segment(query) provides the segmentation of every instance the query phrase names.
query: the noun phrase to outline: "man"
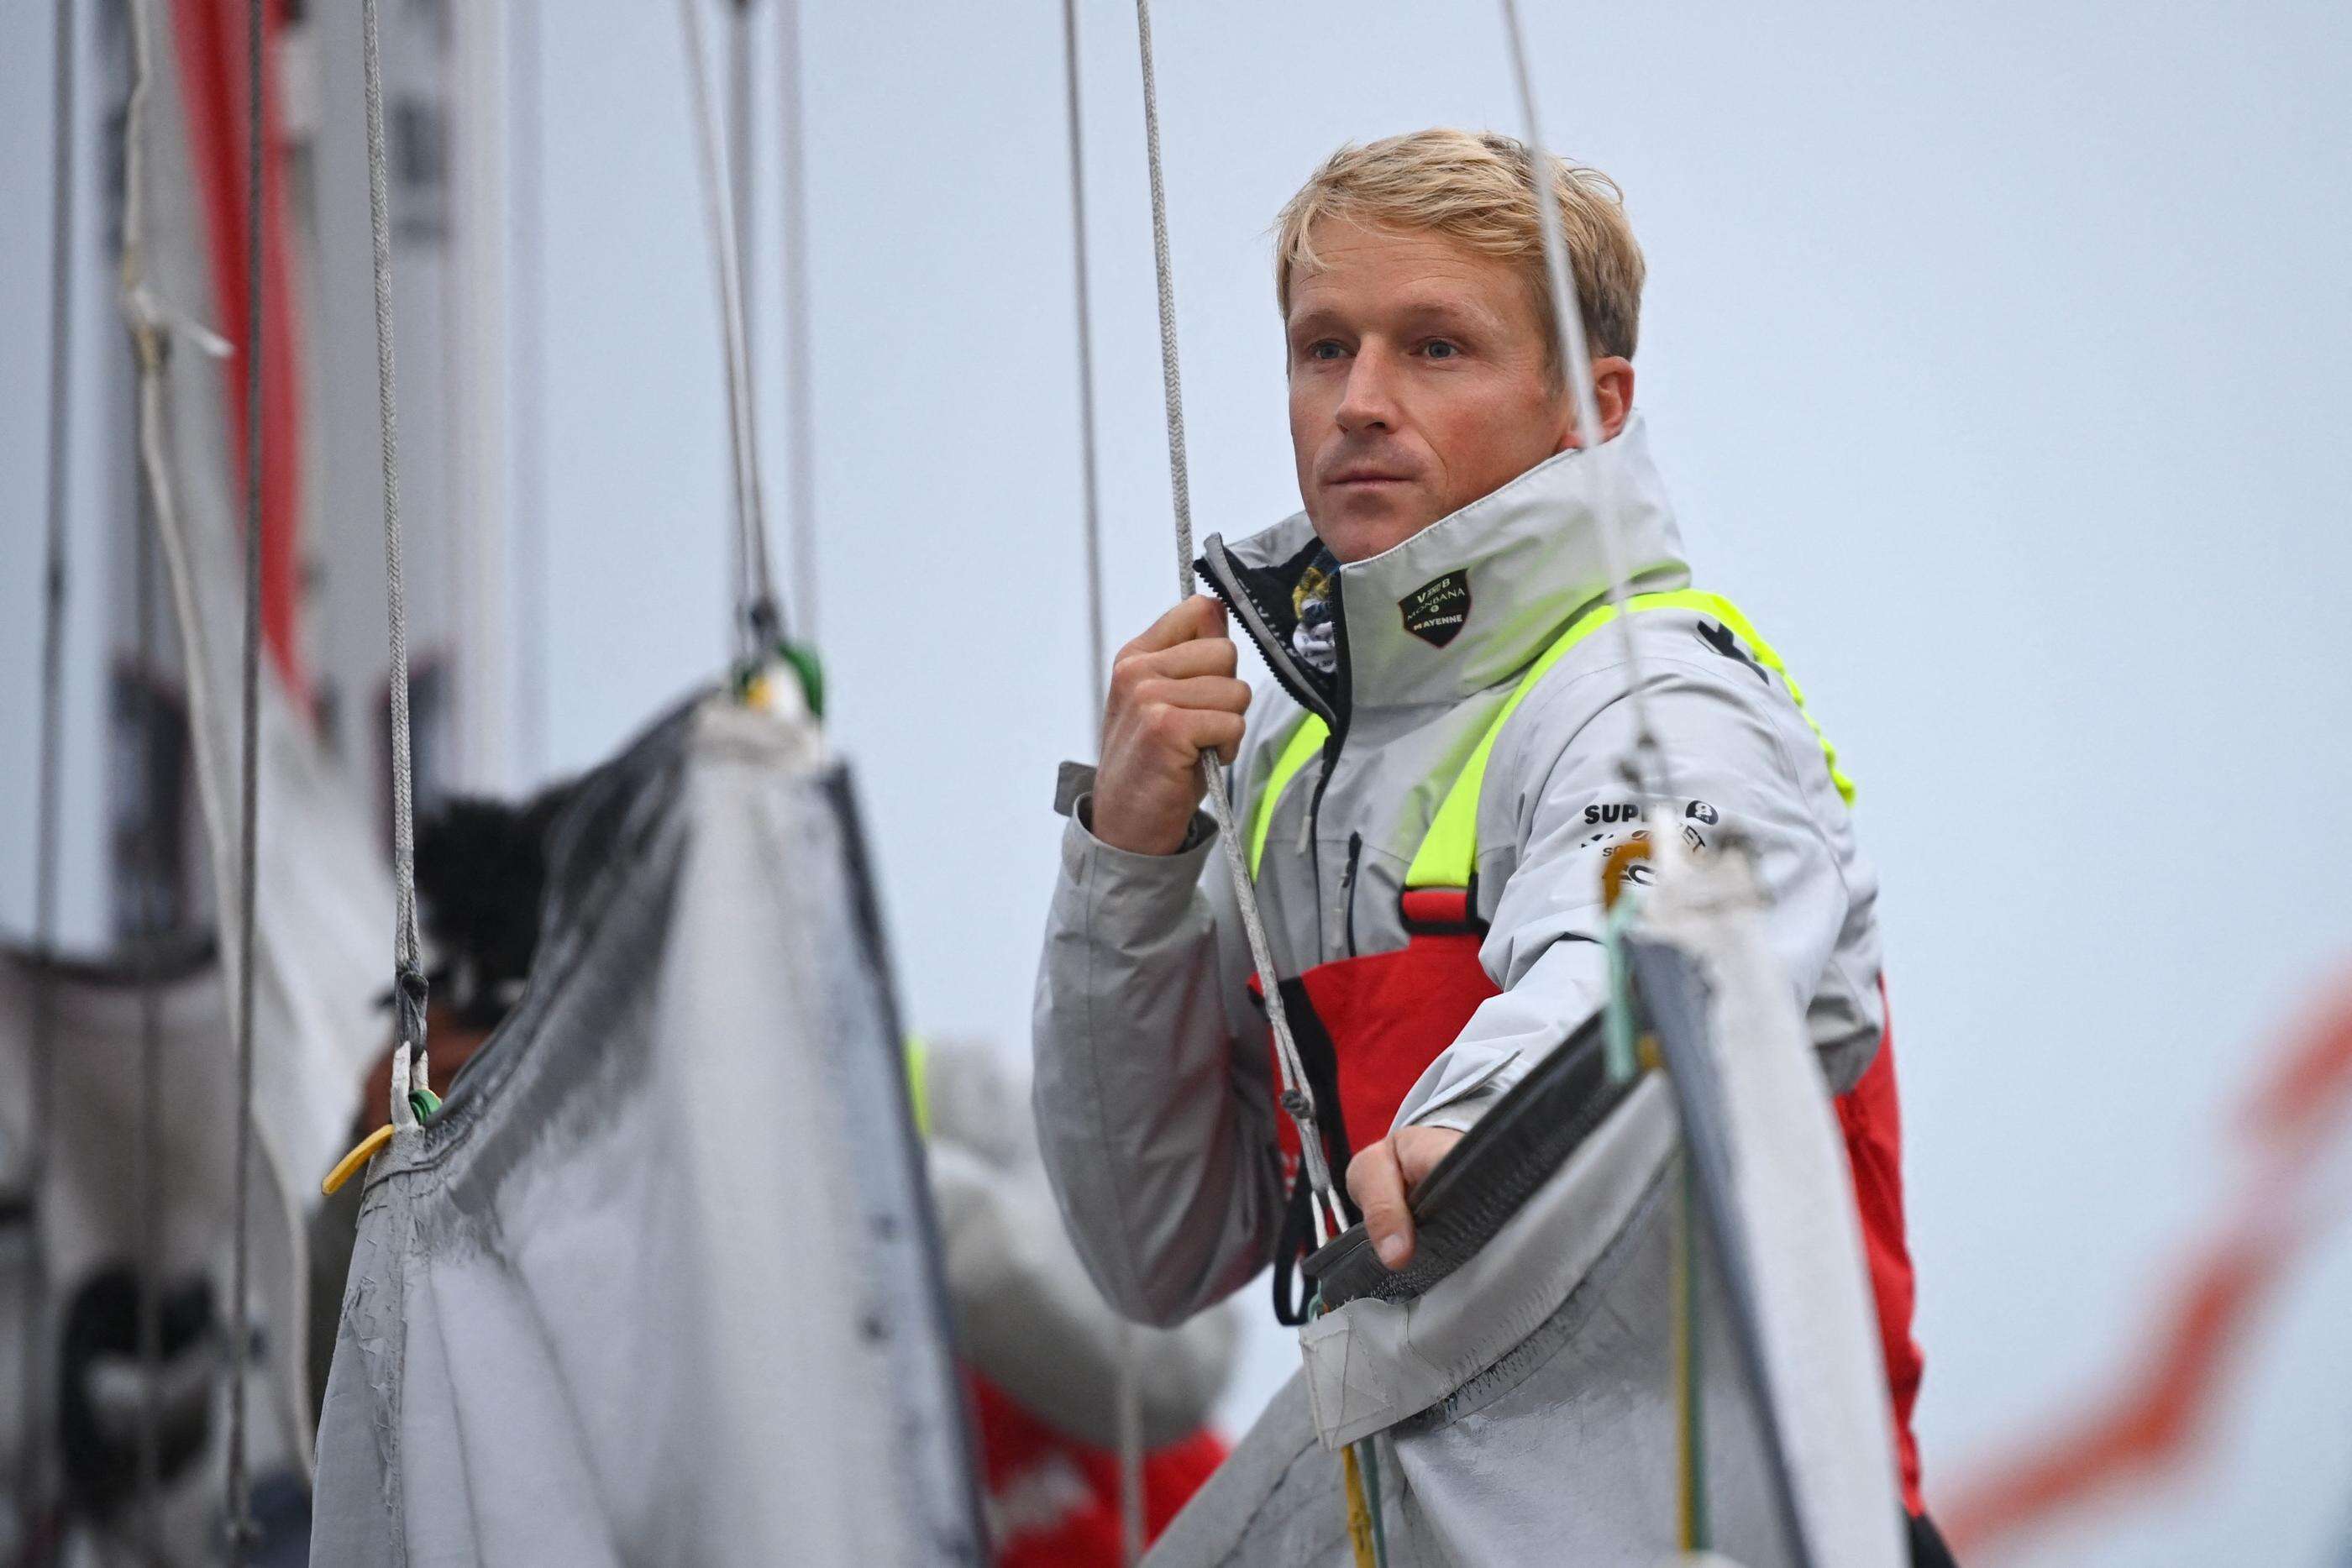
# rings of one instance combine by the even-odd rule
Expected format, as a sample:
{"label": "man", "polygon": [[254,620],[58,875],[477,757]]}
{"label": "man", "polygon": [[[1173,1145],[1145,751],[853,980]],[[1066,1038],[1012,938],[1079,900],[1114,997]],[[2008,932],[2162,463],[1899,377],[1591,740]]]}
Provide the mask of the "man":
{"label": "man", "polygon": [[[1409,1193],[1466,1128],[1602,1003],[1601,859],[1643,815],[1622,774],[1638,729],[1618,635],[1580,635],[1610,591],[1601,529],[1612,530],[1633,595],[1685,590],[1691,579],[1633,400],[1643,261],[1612,183],[1591,169],[1549,170],[1572,258],[1601,428],[1580,432],[1551,317],[1527,150],[1506,137],[1436,130],[1341,150],[1293,197],[1277,224],[1276,268],[1302,514],[1230,548],[1211,538],[1200,567],[1214,592],[1174,607],[1118,654],[1093,789],[1074,802],[1037,988],[1035,1105],[1045,1153],[1075,1238],[1106,1293],[1141,1320],[1175,1322],[1294,1253],[1263,1017],[1230,889],[1199,809],[1201,753],[1225,761],[1286,998],[1306,1038],[1331,1042],[1322,1114],[1380,1257],[1393,1269],[1412,1256]],[[1894,1071],[1880,986],[1874,876],[1855,848],[1838,773],[1769,652],[1731,607],[1684,593],[1638,601],[1629,624],[1675,813],[1698,842],[1735,832],[1752,847],[1773,904],[1770,939],[1799,996],[1848,1138],[1892,1390],[1897,1461],[1922,1562],[1941,1551],[1922,1514],[1909,1420],[1919,1376],[1902,1217]],[[1441,800],[1492,731],[1461,873],[1434,885],[1423,871]],[[1238,620],[1276,677],[1263,701],[1240,679],[1228,620]],[[1522,676],[1566,646],[1523,694]]]}

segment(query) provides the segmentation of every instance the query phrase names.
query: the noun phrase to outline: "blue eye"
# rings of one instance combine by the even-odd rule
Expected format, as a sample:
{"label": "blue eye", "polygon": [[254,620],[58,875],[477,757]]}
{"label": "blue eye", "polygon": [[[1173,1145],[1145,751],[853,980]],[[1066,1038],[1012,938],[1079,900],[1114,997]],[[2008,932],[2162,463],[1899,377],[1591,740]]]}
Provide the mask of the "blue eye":
{"label": "blue eye", "polygon": [[1307,357],[1312,360],[1332,360],[1339,357],[1344,350],[1336,340],[1323,340],[1311,344],[1307,350]]}
{"label": "blue eye", "polygon": [[1457,346],[1445,340],[1433,340],[1425,345],[1424,352],[1428,358],[1443,360],[1458,357],[1460,350]]}

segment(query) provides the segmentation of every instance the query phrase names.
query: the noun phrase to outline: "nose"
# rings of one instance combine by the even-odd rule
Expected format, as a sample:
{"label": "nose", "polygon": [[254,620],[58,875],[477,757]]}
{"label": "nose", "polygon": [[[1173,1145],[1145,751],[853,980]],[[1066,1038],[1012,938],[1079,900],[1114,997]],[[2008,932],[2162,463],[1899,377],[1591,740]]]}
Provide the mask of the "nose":
{"label": "nose", "polygon": [[1394,368],[1385,349],[1369,342],[1360,345],[1351,362],[1343,395],[1334,416],[1342,432],[1351,434],[1370,431],[1388,431],[1396,428],[1398,412],[1394,396]]}

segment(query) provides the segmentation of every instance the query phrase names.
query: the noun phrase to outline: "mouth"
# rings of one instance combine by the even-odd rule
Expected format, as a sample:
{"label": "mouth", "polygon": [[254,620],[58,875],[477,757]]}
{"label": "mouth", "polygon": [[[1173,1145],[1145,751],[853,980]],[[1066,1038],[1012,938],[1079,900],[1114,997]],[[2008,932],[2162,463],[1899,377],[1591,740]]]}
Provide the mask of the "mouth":
{"label": "mouth", "polygon": [[1367,488],[1391,485],[1399,485],[1410,482],[1410,476],[1384,472],[1349,471],[1335,475],[1326,481],[1328,486],[1333,488]]}

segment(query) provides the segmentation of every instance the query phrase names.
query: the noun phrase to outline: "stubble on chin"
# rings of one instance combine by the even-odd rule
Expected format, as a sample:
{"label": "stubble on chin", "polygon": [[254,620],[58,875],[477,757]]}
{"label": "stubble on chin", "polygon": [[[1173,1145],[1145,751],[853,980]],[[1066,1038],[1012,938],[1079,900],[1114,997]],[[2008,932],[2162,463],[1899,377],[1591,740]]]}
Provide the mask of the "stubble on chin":
{"label": "stubble on chin", "polygon": [[1376,507],[1345,510],[1333,517],[1329,528],[1317,522],[1318,536],[1345,562],[1365,559],[1391,550],[1422,532],[1447,514],[1434,498],[1419,493],[1386,497]]}

